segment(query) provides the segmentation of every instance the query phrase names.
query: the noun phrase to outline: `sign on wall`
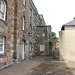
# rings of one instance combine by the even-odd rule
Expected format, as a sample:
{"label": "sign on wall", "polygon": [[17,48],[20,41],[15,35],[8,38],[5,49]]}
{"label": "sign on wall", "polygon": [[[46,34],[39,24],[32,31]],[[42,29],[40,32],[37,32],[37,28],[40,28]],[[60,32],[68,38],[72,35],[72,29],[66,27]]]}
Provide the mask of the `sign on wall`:
{"label": "sign on wall", "polygon": [[44,45],[40,45],[40,51],[45,51],[45,46]]}

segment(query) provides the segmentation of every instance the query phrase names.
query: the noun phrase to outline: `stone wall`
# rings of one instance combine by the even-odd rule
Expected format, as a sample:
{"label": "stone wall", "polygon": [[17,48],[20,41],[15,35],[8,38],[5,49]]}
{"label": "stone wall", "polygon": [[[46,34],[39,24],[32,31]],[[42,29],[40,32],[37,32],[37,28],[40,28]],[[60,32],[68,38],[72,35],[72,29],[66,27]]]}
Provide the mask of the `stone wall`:
{"label": "stone wall", "polygon": [[[28,38],[28,32],[29,28],[28,30],[29,26],[29,0],[26,0],[26,4],[24,7],[23,2],[23,0],[6,0],[7,8],[6,21],[4,21],[0,19],[0,35],[6,36],[5,37],[6,41],[5,39],[5,53],[4,54],[0,54],[0,63],[9,64],[11,64],[13,60],[13,59],[20,60],[21,58],[21,43],[24,39],[25,45],[24,43],[25,47],[30,45],[27,43],[29,43]],[[24,31],[22,30],[23,20],[23,15],[25,18],[25,30]],[[26,52],[26,50],[24,50],[25,54],[24,52],[25,59],[26,58],[26,54],[28,55]],[[28,48],[24,48],[27,49],[28,52],[29,50]]]}
{"label": "stone wall", "polygon": [[59,53],[59,41],[57,42],[52,42],[52,55],[55,59],[59,60],[59,56],[60,58]]}
{"label": "stone wall", "polygon": [[[36,41],[37,39],[36,40],[36,35],[35,35],[37,30],[36,27],[37,24],[38,26],[40,21],[39,16],[39,14],[36,7],[35,6],[32,0],[26,0],[25,5],[23,4],[23,0],[5,0],[7,5],[7,9],[6,13],[7,11],[6,17],[6,21],[4,21],[0,19],[0,35],[6,36],[5,37],[5,51],[4,49],[5,53],[4,54],[0,54],[0,62],[3,66],[4,63],[4,65],[8,64],[7,65],[12,63],[14,59],[15,60],[18,62],[18,61],[23,59],[21,59],[22,53],[22,47],[21,47],[24,41],[24,57],[23,61],[25,59],[29,59],[32,55],[33,57],[33,54],[35,50]],[[25,20],[24,25],[25,23],[24,30],[23,29],[23,16]],[[27,33],[31,32],[31,36]],[[30,10],[32,10],[32,13],[30,13]],[[32,20],[31,18],[30,14],[31,16],[32,14]]]}
{"label": "stone wall", "polygon": [[6,16],[7,14],[6,19],[6,21],[4,21],[0,19],[0,35],[5,36],[5,50],[4,54],[1,54],[0,57],[0,63],[4,62],[2,63],[6,64],[10,64],[12,60],[13,56],[14,46],[14,19],[15,5],[15,1],[14,0],[10,1],[12,0],[6,0],[7,8],[6,7],[7,11]]}
{"label": "stone wall", "polygon": [[[40,46],[44,46],[45,49],[44,50],[45,53],[49,51],[49,40],[51,40],[51,26],[48,26],[44,25],[46,26],[41,25],[43,26],[39,25],[37,27],[37,44],[36,42],[37,46],[37,50],[39,54],[41,52],[40,47]],[[39,53],[39,51],[40,51],[40,52]]]}

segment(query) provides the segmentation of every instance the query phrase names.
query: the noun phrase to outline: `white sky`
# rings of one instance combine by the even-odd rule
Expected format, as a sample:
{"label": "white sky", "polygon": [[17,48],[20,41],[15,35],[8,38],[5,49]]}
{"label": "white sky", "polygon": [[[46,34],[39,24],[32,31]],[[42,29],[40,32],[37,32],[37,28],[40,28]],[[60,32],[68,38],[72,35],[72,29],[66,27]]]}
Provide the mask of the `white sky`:
{"label": "white sky", "polygon": [[75,0],[33,0],[33,1],[35,5],[38,10],[39,14],[43,14],[45,20],[47,25],[51,25],[52,27],[52,31],[53,31],[57,33],[57,37],[58,36],[58,32],[61,30],[61,26],[66,23],[72,20],[73,20],[73,19],[75,16]]}

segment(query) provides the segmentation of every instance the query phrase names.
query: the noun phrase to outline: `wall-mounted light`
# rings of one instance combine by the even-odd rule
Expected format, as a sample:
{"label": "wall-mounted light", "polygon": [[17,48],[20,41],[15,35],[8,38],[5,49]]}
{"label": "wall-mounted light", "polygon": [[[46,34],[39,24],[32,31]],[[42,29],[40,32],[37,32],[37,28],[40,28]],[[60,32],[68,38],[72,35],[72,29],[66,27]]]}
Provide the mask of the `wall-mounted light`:
{"label": "wall-mounted light", "polygon": [[32,33],[30,32],[28,32],[28,36],[31,36]]}

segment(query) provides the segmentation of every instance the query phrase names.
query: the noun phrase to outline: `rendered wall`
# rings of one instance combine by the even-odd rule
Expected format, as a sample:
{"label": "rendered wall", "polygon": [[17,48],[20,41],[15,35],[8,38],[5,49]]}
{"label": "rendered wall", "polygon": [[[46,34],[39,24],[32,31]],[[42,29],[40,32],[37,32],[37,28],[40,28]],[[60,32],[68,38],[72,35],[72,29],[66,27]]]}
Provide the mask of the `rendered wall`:
{"label": "rendered wall", "polygon": [[60,31],[59,34],[59,48],[60,56],[60,60],[71,61],[75,61],[75,30],[66,30],[64,31]]}

